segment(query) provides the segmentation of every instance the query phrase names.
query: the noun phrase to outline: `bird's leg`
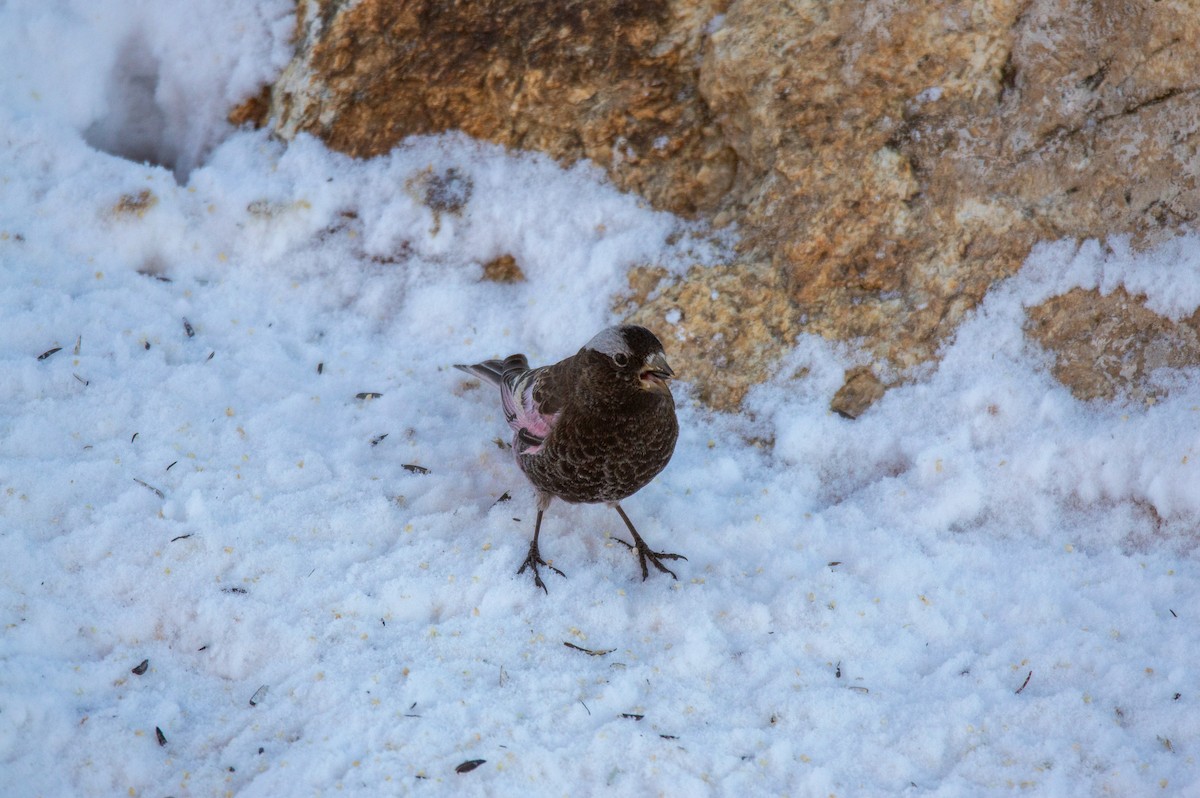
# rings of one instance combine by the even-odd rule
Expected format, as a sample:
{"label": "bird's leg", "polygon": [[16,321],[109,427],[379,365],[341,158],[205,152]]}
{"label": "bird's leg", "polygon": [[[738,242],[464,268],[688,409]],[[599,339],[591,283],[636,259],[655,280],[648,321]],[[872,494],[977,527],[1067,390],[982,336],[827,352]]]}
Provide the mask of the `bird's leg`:
{"label": "bird's leg", "polygon": [[660,571],[668,574],[677,580],[676,574],[662,564],[661,559],[675,559],[688,560],[685,556],[678,554],[652,551],[641,537],[628,517],[619,504],[614,502],[612,505],[624,521],[632,535],[634,543],[630,544],[619,538],[614,539],[638,553],[644,582],[648,577],[647,559]]}
{"label": "bird's leg", "polygon": [[562,571],[549,564],[541,557],[538,545],[538,541],[544,509],[539,507],[535,523],[535,533],[530,546],[528,555],[517,572],[518,575],[524,572],[527,567],[532,569],[535,585],[543,589],[544,593],[549,594],[547,589],[539,574],[538,565],[544,565],[560,575],[566,577]]}

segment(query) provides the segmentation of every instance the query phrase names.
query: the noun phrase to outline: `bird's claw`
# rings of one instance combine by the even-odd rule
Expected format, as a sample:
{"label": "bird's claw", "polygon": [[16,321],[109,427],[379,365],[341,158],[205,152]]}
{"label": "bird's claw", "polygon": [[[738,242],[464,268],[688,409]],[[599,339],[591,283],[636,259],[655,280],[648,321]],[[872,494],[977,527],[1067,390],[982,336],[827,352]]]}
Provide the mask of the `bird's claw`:
{"label": "bird's claw", "polygon": [[559,575],[565,578],[565,573],[548,563],[541,557],[540,552],[535,542],[530,547],[528,555],[516,573],[520,575],[528,568],[532,568],[535,586],[543,590],[548,596],[548,590],[540,576],[538,565],[545,566]]}
{"label": "bird's claw", "polygon": [[636,551],[638,554],[644,582],[648,577],[649,571],[647,565],[647,560],[654,565],[657,570],[670,575],[674,579],[678,580],[677,575],[671,570],[661,563],[662,559],[682,560],[687,561],[686,557],[680,554],[664,552],[655,552],[639,537],[635,537],[635,543],[631,544],[619,538],[613,539],[630,549]]}

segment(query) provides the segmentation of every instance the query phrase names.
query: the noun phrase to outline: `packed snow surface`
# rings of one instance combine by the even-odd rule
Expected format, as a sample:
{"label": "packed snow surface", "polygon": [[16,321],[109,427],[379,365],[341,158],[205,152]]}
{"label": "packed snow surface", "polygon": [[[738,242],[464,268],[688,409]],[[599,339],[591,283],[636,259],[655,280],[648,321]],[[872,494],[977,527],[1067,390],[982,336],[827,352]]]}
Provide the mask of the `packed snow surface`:
{"label": "packed snow surface", "polygon": [[[847,368],[864,361],[855,350],[805,336],[737,414],[715,414],[694,401],[674,310],[655,325],[676,373],[681,435],[671,466],[624,506],[651,545],[689,557],[643,583],[618,515],[604,506],[551,505],[541,550],[567,577],[547,573],[548,596],[516,572],[532,532],[535,496],[512,460],[498,397],[449,366],[524,351],[535,364],[566,357],[611,322],[630,267],[657,263],[678,276],[721,259],[729,241],[621,195],[597,172],[448,135],[410,140],[383,157],[355,162],[304,136],[288,144],[223,122],[227,109],[273,78],[289,57],[291,3],[12,0],[0,11],[0,491],[0,794],[9,795],[878,795],[887,794],[1200,795],[1199,566],[1200,373],[1162,372],[1157,403],[1082,404],[1048,374],[1049,357],[1022,333],[1026,308],[1076,287],[1143,293],[1151,310],[1179,319],[1200,307],[1200,236],[1139,253],[1123,241],[1043,244],[1015,277],[997,285],[921,378],[893,390],[855,422],[827,410]],[[511,285],[482,280],[484,263],[512,255],[526,279]]]}

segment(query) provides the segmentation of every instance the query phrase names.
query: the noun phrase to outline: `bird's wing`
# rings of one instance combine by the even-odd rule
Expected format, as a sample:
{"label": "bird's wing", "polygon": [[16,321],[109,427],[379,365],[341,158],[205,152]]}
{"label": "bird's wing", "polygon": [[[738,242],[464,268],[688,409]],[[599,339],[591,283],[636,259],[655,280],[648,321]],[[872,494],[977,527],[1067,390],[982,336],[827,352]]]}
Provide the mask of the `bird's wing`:
{"label": "bird's wing", "polygon": [[561,402],[554,385],[552,367],[542,367],[535,369],[513,369],[505,371],[501,388],[501,396],[507,421],[515,432],[514,445],[517,454],[530,455],[539,453],[559,417]]}
{"label": "bird's wing", "polygon": [[461,370],[499,387],[506,420],[514,432],[514,448],[517,454],[530,455],[539,453],[555,424],[568,397],[572,378],[571,359],[549,366],[530,369],[524,355],[516,354],[501,360],[490,360],[472,365],[455,365]]}

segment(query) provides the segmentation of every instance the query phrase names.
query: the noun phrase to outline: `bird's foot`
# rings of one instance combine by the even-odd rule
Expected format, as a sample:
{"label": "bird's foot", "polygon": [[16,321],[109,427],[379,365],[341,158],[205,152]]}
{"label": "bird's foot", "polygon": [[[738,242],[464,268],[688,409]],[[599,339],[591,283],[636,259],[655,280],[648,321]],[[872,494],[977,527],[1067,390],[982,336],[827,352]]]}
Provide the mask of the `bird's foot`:
{"label": "bird's foot", "polygon": [[528,568],[532,569],[535,586],[543,590],[548,596],[548,591],[539,573],[539,565],[545,566],[559,575],[565,578],[565,574],[560,570],[549,564],[541,557],[539,549],[535,540],[530,546],[528,555],[520,567],[517,572],[518,576]]}
{"label": "bird's foot", "polygon": [[688,560],[685,556],[676,553],[658,552],[651,550],[641,537],[635,534],[633,545],[619,538],[613,539],[629,548],[636,551],[639,557],[643,579],[645,582],[649,573],[647,561],[653,564],[657,570],[670,575],[674,579],[678,579],[675,573],[665,566],[661,561],[662,559],[681,560]]}

